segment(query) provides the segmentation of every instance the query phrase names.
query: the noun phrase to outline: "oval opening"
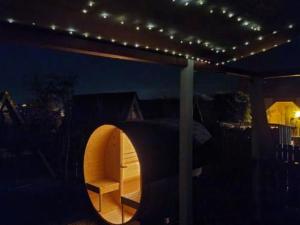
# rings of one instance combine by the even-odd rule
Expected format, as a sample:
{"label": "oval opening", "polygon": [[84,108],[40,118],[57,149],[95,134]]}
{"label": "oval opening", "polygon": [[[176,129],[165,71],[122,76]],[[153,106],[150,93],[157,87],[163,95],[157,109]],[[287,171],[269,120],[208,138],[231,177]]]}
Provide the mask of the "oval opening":
{"label": "oval opening", "polygon": [[106,221],[112,224],[120,224],[125,223],[132,219],[136,213],[138,209],[141,197],[141,184],[140,163],[135,149],[132,143],[126,134],[120,129],[115,126],[109,125],[103,125],[95,130],[90,137],[85,150],[84,161],[84,177],[88,195],[93,206],[100,216]]}

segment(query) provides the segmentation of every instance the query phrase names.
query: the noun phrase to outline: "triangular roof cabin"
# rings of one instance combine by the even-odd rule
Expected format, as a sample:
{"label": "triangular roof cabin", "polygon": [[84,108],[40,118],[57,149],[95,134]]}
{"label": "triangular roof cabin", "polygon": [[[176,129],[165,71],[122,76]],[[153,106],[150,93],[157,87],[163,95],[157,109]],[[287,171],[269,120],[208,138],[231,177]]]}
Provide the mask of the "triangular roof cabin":
{"label": "triangular roof cabin", "polygon": [[16,126],[21,125],[25,122],[24,121],[22,117],[18,111],[15,103],[7,91],[5,91],[0,93],[0,126]]}
{"label": "triangular roof cabin", "polygon": [[118,93],[104,93],[81,95],[75,95],[73,98],[73,111],[72,120],[81,127],[93,127],[98,126],[104,123],[118,122],[127,121],[139,120],[143,120],[143,116],[140,109],[138,97],[135,92],[120,92]]}

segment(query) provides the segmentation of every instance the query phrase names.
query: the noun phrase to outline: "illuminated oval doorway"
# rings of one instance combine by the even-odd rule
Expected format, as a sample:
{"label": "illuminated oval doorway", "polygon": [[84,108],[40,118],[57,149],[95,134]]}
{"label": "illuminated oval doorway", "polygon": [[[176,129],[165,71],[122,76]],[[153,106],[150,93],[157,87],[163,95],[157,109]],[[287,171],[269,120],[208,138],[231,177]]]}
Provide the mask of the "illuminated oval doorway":
{"label": "illuminated oval doorway", "polygon": [[84,176],[87,192],[90,200],[94,208],[105,221],[112,224],[120,224],[125,223],[131,220],[137,212],[139,203],[141,198],[141,184],[140,163],[135,149],[132,143],[126,134],[122,130],[115,126],[111,125],[103,125],[96,129],[89,138],[85,151],[84,160]]}

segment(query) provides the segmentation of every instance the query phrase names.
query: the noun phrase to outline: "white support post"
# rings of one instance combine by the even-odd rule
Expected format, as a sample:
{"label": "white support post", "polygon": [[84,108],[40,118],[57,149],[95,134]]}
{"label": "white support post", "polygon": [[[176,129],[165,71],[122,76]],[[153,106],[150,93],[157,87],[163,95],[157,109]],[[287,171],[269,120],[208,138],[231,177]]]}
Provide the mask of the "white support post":
{"label": "white support post", "polygon": [[179,163],[179,219],[180,225],[192,225],[192,215],[193,217],[192,209],[192,174],[193,140],[193,99],[194,87],[193,83],[194,77],[194,60],[188,60],[187,66],[181,71],[180,84],[180,140]]}

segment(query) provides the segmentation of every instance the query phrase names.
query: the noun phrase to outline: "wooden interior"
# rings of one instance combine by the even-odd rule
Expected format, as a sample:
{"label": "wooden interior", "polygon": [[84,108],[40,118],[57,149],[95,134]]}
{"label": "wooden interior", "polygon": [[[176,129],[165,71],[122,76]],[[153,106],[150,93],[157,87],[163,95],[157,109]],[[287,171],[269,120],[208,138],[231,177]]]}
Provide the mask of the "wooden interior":
{"label": "wooden interior", "polygon": [[[126,199],[126,196],[140,196],[141,193],[140,166],[137,154],[133,145],[125,133],[115,126],[109,125],[103,125],[94,131],[90,137],[87,144],[84,159],[84,175],[87,191],[92,204],[102,218],[108,222],[114,224],[121,224],[129,221],[135,214],[137,210],[137,207],[132,207],[129,205],[122,206],[121,201],[121,197]],[[140,198],[136,202],[140,202]]]}

